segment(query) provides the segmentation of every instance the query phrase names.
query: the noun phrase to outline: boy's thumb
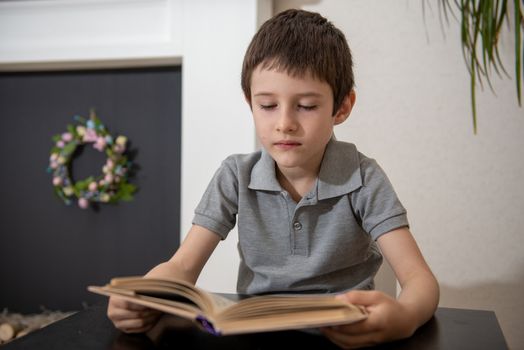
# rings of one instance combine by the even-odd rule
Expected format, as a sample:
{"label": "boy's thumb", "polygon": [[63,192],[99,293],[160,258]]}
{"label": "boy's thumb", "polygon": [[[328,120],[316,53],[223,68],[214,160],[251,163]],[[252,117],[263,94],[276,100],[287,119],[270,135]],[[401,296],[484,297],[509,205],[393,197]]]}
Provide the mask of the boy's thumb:
{"label": "boy's thumb", "polygon": [[338,299],[353,304],[359,305],[368,306],[376,304],[377,300],[377,293],[374,291],[362,291],[356,290],[354,291],[350,291],[343,294],[340,294],[335,297]]}

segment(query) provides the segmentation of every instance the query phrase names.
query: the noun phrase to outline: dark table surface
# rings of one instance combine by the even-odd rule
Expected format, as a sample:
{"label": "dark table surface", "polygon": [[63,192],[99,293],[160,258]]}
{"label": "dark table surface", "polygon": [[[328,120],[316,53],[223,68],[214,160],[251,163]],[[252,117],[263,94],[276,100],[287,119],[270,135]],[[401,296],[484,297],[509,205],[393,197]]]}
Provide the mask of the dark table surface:
{"label": "dark table surface", "polygon": [[[177,329],[164,332],[154,340],[145,335],[127,335],[116,330],[106,316],[106,302],[91,307],[0,347],[4,350],[37,349],[41,350],[60,349],[90,350],[99,349],[129,350],[186,348],[191,349],[271,349],[287,347],[291,344],[292,348],[319,349],[336,349],[337,347],[322,336],[299,331],[287,331],[229,336],[214,336],[180,321]],[[491,311],[439,308],[433,318],[423,326],[409,339],[381,345],[372,349],[401,349],[405,350],[444,349],[476,350],[485,349],[508,349],[495,314]]]}

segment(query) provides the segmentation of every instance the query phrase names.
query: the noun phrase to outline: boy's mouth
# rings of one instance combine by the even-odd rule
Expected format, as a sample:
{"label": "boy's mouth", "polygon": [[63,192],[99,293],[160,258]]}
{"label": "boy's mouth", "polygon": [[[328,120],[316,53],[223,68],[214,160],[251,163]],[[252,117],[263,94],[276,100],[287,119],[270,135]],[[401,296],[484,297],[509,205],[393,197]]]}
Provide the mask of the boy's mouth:
{"label": "boy's mouth", "polygon": [[295,141],[287,140],[282,140],[274,143],[274,146],[281,149],[291,149],[297,147],[301,145],[301,143]]}

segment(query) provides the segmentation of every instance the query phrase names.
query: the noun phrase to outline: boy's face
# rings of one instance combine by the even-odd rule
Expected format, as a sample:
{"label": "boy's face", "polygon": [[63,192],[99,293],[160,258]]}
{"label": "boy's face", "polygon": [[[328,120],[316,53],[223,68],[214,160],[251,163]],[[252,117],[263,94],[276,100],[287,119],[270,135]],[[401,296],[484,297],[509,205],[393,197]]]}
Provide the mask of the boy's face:
{"label": "boy's face", "polygon": [[302,77],[293,77],[284,72],[258,68],[252,73],[251,84],[251,103],[257,135],[261,143],[275,161],[281,171],[292,170],[299,170],[318,173],[325,148],[332,135],[334,125],[341,123],[345,120],[351,111],[352,101],[345,101],[339,111],[333,117],[333,94],[330,86],[325,82],[313,78],[309,75]]}

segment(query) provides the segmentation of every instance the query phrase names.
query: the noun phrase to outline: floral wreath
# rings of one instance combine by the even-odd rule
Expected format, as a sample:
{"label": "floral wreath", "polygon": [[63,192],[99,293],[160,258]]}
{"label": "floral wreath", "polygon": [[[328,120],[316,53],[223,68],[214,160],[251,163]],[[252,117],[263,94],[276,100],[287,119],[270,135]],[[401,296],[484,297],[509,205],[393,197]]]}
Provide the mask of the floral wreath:
{"label": "floral wreath", "polygon": [[[132,195],[136,190],[136,186],[127,182],[131,164],[125,155],[127,139],[125,136],[118,136],[115,140],[92,110],[88,119],[78,116],[73,117],[77,125],[67,125],[67,132],[60,134],[54,135],[52,139],[55,144],[51,149],[48,170],[53,176],[52,181],[55,193],[69,206],[76,197],[79,208],[85,209],[89,207],[90,203],[115,203],[121,201],[129,201],[133,199]],[[93,143],[93,148],[101,152],[105,152],[107,159],[102,169],[102,174],[74,182],[70,175],[70,166],[78,147],[89,143]]]}

